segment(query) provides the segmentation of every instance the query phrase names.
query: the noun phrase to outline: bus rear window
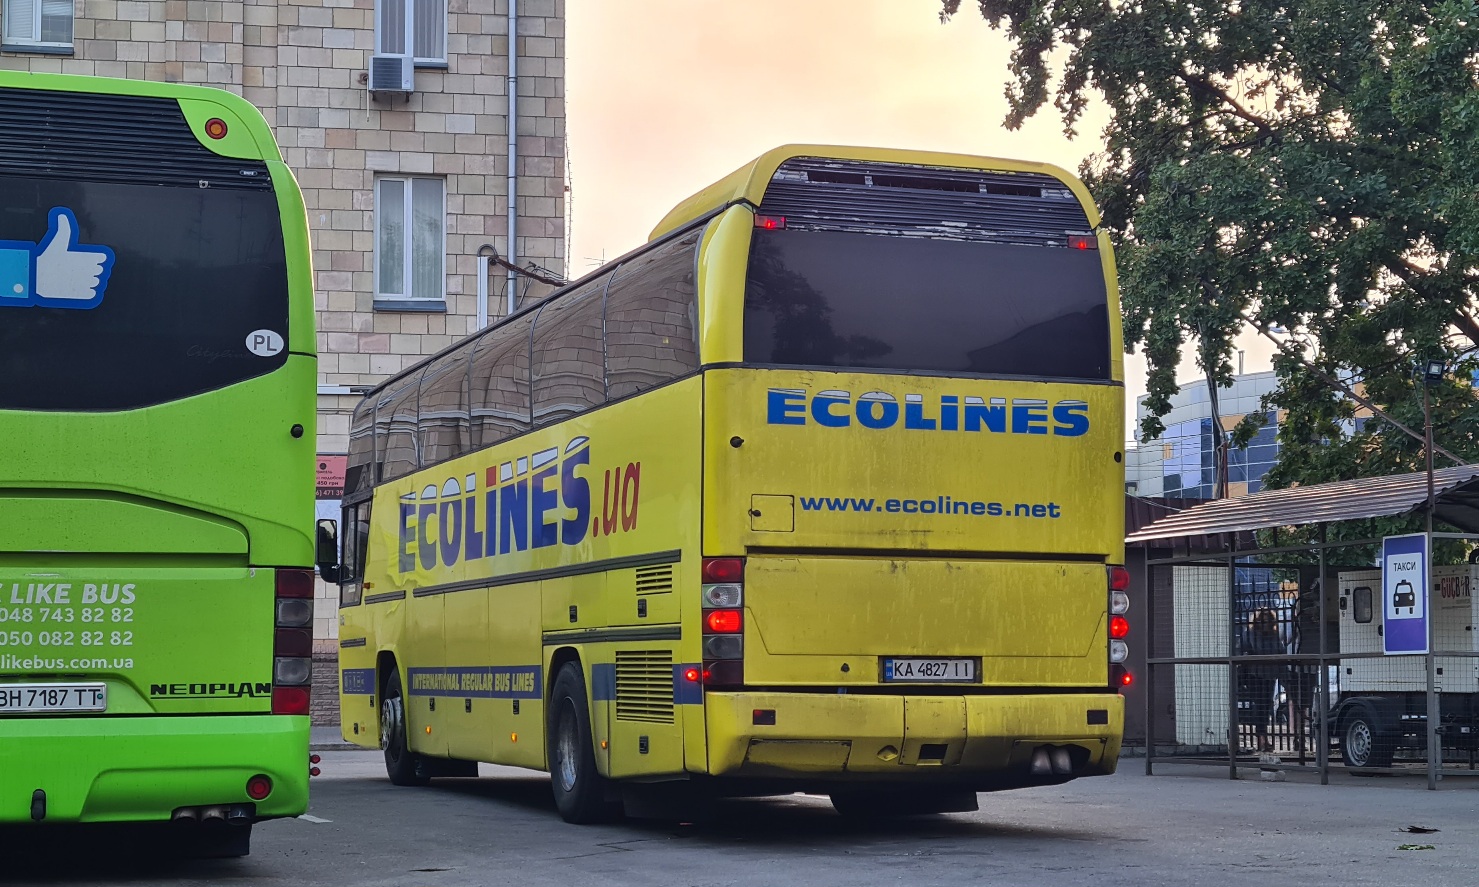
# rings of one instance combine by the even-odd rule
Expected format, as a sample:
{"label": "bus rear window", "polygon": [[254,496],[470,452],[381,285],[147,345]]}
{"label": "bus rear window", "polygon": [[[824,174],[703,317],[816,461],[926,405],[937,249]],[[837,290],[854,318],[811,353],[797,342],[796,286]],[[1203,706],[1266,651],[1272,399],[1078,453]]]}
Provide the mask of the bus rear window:
{"label": "bus rear window", "polygon": [[1054,247],[828,231],[755,229],[751,248],[744,314],[744,354],[746,363],[814,367],[904,370],[947,374],[998,375],[1104,380],[1110,378],[1110,332],[1104,272],[1099,252]]}
{"label": "bus rear window", "polygon": [[[210,391],[273,371],[287,362],[289,293],[282,224],[275,194],[270,190],[240,190],[0,177],[0,272],[6,292],[0,295],[0,409],[102,411],[140,408]],[[82,274],[82,290],[68,291],[49,282],[47,247],[64,273]]]}

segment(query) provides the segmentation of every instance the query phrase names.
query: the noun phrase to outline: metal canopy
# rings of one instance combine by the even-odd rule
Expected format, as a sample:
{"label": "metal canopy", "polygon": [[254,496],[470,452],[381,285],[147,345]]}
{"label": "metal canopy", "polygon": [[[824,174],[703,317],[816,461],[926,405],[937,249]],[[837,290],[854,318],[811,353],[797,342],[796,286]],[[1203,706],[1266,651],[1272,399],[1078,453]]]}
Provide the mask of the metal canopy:
{"label": "metal canopy", "polygon": [[[1288,526],[1306,525],[1409,514],[1426,506],[1427,478],[1425,471],[1384,477],[1365,478],[1284,489],[1262,491],[1245,497],[1216,500],[1161,518],[1125,538],[1127,543],[1163,541],[1189,536],[1221,534]],[[1464,532],[1479,533],[1479,464],[1440,469],[1433,472],[1437,519]]]}

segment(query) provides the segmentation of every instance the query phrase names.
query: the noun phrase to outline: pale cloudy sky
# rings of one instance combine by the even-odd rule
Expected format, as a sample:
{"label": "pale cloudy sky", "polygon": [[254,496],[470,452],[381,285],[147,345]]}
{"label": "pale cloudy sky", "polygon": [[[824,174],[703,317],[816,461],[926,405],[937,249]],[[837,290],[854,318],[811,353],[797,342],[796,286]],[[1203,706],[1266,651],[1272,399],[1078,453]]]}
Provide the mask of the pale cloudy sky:
{"label": "pale cloudy sky", "polygon": [[[1010,45],[981,19],[970,0],[948,25],[938,22],[939,0],[567,0],[567,105],[573,202],[571,272],[575,276],[644,242],[649,231],[673,205],[771,147],[794,141],[929,149],[1047,161],[1076,172],[1081,159],[1098,149],[1105,116],[1095,111],[1079,123],[1077,138],[1069,140],[1056,113],[1042,113],[1016,133],[1002,128]],[[1128,395],[1144,392],[1143,362],[1127,357]],[[1248,371],[1266,369],[1268,349],[1249,339]],[[1184,360],[1179,379],[1195,378],[1196,368]]]}

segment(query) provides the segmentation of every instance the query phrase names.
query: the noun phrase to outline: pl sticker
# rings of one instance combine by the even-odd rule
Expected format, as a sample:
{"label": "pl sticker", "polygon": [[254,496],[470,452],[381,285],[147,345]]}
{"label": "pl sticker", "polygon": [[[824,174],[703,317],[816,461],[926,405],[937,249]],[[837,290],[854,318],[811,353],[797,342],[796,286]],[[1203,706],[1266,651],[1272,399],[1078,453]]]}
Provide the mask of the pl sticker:
{"label": "pl sticker", "polygon": [[247,335],[245,342],[247,349],[253,354],[260,357],[271,357],[281,353],[285,345],[283,338],[276,332],[265,329],[259,329]]}

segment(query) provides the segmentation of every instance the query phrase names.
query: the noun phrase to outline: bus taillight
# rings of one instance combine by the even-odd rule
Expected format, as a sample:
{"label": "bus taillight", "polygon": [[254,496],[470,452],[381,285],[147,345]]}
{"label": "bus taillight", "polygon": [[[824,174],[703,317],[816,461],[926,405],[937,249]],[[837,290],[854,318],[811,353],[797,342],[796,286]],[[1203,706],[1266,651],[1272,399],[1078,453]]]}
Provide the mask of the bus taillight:
{"label": "bus taillight", "polygon": [[1109,603],[1109,635],[1108,654],[1110,678],[1110,686],[1118,691],[1131,684],[1131,676],[1124,664],[1128,658],[1128,646],[1125,640],[1129,633],[1130,624],[1125,615],[1131,606],[1127,590],[1130,584],[1130,575],[1124,566],[1112,565],[1108,567]]}
{"label": "bus taillight", "polygon": [[726,609],[707,610],[704,619],[704,625],[705,633],[716,634],[732,634],[741,633],[743,626],[742,611]]}
{"label": "bus taillight", "polygon": [[744,563],[743,558],[705,558],[702,562],[702,582],[706,584],[717,583],[739,583],[743,581]]}
{"label": "bus taillight", "polygon": [[702,561],[702,605],[703,665],[701,678],[705,688],[736,687],[743,684],[744,618],[744,591],[743,586],[744,562],[743,558],[707,558]]}
{"label": "bus taillight", "polygon": [[272,713],[306,715],[310,709],[312,666],[312,627],[314,580],[312,570],[276,569],[274,610],[275,614]]}

